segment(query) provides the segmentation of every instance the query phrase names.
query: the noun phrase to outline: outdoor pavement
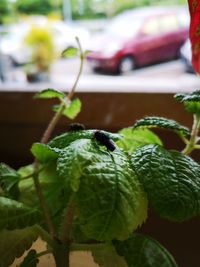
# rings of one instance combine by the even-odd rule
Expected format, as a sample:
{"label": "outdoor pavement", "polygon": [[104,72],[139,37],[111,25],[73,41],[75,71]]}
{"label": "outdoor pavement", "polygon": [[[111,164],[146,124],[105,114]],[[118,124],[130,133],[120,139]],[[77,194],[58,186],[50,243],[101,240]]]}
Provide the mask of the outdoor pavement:
{"label": "outdoor pavement", "polygon": [[[165,92],[172,91],[170,92],[188,91],[196,89],[200,87],[200,79],[197,75],[186,73],[183,64],[179,59],[175,61],[172,61],[147,67],[132,71],[122,76],[94,73],[86,62],[84,66],[83,73],[79,82],[77,90],[80,91],[96,92],[100,91],[111,92],[117,91],[122,92]],[[50,81],[47,85],[39,84],[29,84],[27,83],[25,74],[22,68],[11,68],[7,73],[7,83],[0,83],[0,90],[27,90],[37,91],[45,86],[59,88],[63,90],[70,90],[76,78],[79,67],[79,59],[63,59],[55,62],[51,69]]]}

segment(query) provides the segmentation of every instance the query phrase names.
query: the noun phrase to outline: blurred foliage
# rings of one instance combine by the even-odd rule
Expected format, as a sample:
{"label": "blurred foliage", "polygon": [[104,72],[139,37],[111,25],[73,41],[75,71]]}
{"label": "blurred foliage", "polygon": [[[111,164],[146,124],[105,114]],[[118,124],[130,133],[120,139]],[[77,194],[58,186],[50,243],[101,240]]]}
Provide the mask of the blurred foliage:
{"label": "blurred foliage", "polygon": [[168,5],[185,4],[188,2],[185,0],[133,0],[81,0],[71,0],[72,12],[73,18],[75,19],[79,19],[83,18],[85,19],[103,17],[111,17],[127,9],[129,9],[141,6],[160,5]]}
{"label": "blurred foliage", "polygon": [[4,21],[5,16],[9,13],[9,4],[7,0],[0,0],[0,23],[1,25]]}
{"label": "blurred foliage", "polygon": [[14,1],[8,0],[0,0],[0,24],[3,17],[8,14],[9,10],[15,10],[16,13],[21,14],[40,14],[57,16],[58,17],[63,15],[63,3],[65,2],[66,6],[68,5],[71,11],[73,19],[86,19],[111,17],[120,12],[124,10],[140,6],[151,5],[168,5],[185,4],[188,2],[185,0],[18,0]]}
{"label": "blurred foliage", "polygon": [[49,0],[17,0],[15,4],[15,6],[16,10],[20,13],[33,14],[42,14],[46,15],[50,12],[52,11],[52,5]]}
{"label": "blurred foliage", "polygon": [[51,64],[54,59],[55,52],[54,47],[53,38],[51,34],[47,28],[34,26],[31,29],[27,35],[25,39],[26,44],[30,46],[32,53],[32,63],[37,69],[37,71],[48,71]]}

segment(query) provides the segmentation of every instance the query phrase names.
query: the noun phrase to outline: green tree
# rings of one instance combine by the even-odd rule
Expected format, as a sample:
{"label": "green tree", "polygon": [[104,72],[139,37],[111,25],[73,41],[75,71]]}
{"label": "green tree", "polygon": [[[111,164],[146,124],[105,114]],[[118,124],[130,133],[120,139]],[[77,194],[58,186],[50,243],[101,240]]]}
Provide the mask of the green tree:
{"label": "green tree", "polygon": [[19,13],[34,14],[45,14],[45,15],[52,11],[52,6],[49,0],[17,0],[16,3],[16,9]]}
{"label": "green tree", "polygon": [[9,8],[8,1],[6,0],[1,0],[0,3],[0,24],[2,24],[5,16],[9,13]]}

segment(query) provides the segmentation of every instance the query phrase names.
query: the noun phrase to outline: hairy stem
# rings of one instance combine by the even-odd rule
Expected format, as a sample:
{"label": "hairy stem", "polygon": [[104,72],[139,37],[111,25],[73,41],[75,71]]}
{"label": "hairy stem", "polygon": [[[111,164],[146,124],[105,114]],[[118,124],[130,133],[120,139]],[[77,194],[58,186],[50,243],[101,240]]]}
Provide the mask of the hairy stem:
{"label": "hairy stem", "polygon": [[53,252],[51,251],[53,250],[49,249],[45,251],[43,251],[37,254],[37,258],[41,257],[45,255],[50,254]]}
{"label": "hairy stem", "polygon": [[46,221],[48,228],[50,234],[53,239],[55,235],[56,237],[56,232],[52,221],[48,210],[44,196],[39,180],[37,171],[38,167],[38,163],[36,160],[34,164],[34,170],[35,168],[36,172],[33,177],[34,182],[37,195],[39,199],[40,205],[42,209],[45,221]]}
{"label": "hairy stem", "polygon": [[38,225],[35,225],[34,227],[36,230],[38,234],[43,241],[47,242],[50,247],[53,247],[54,243],[54,241],[51,237],[48,232]]}
{"label": "hairy stem", "polygon": [[195,149],[196,144],[198,140],[198,134],[200,126],[200,116],[199,116],[195,114],[194,113],[194,117],[192,130],[190,139],[188,143],[182,152],[183,154],[188,155],[194,150],[192,149]]}
{"label": "hairy stem", "polygon": [[63,221],[61,228],[60,238],[64,245],[65,244],[70,244],[70,234],[71,228],[73,221],[75,208],[73,195],[70,199],[69,203],[64,216]]}
{"label": "hairy stem", "polygon": [[55,114],[48,125],[40,142],[44,144],[46,144],[49,140],[51,136],[51,135],[55,128],[62,115],[62,113],[65,107],[63,106],[65,105],[62,105],[59,111],[60,112],[55,113]]}
{"label": "hairy stem", "polygon": [[[70,232],[74,214],[74,205],[70,202],[68,206],[66,215],[63,223],[61,236],[62,240],[60,244],[57,240],[57,234],[51,217],[49,212],[43,192],[38,178],[39,164],[35,158],[34,165],[34,173],[33,177],[36,190],[39,200],[50,235],[52,240],[54,240],[52,245],[53,253],[55,261],[57,267],[69,267],[69,258],[70,236]],[[61,107],[59,111],[53,117],[47,127],[41,139],[41,143],[46,144],[49,140],[56,126],[60,119],[65,108],[65,103],[61,103]],[[80,53],[80,65],[78,73],[75,81],[71,89],[66,97],[66,101],[71,101],[74,95],[75,91],[83,69],[84,55],[79,41],[77,37],[77,42],[79,47]]]}
{"label": "hairy stem", "polygon": [[[48,126],[41,140],[41,143],[47,143],[51,135],[62,115],[62,113],[65,107],[64,103],[63,103],[60,108],[59,112],[55,113],[54,117],[53,117]],[[73,97],[82,73],[84,64],[84,57],[82,48],[78,38],[77,37],[77,42],[79,47],[80,55],[80,64],[78,73],[74,83],[71,89],[66,97],[68,101],[71,101]]]}
{"label": "hairy stem", "polygon": [[54,249],[53,254],[56,266],[57,267],[68,267],[70,266],[69,257],[70,251],[68,247],[64,246],[62,245],[64,244],[57,244],[56,248],[55,246]]}
{"label": "hairy stem", "polygon": [[95,249],[99,249],[99,250],[105,247],[105,243],[89,244],[81,244],[75,243],[71,245],[71,251],[90,251],[94,249],[95,247]]}
{"label": "hairy stem", "polygon": [[30,178],[34,178],[32,177],[37,174],[37,175],[41,172],[43,172],[41,171],[45,168],[41,168],[36,171],[38,172],[35,171],[32,173],[28,175],[21,178],[20,177],[20,181],[19,182]]}
{"label": "hairy stem", "polygon": [[72,87],[70,92],[69,93],[67,97],[69,101],[70,100],[71,100],[74,94],[77,87],[77,85],[83,70],[84,61],[84,57],[82,48],[80,42],[78,38],[76,38],[78,45],[80,53],[80,65],[78,73],[75,81]]}

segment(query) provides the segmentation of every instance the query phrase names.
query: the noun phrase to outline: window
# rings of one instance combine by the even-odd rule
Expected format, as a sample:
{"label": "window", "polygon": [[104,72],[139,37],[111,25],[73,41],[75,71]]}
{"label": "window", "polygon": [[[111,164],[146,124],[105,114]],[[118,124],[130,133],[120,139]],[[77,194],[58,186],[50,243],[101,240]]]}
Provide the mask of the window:
{"label": "window", "polygon": [[148,35],[155,35],[159,33],[159,29],[158,20],[157,18],[152,18],[148,20],[145,24],[142,30],[142,33]]}
{"label": "window", "polygon": [[178,20],[176,15],[172,14],[171,15],[167,15],[159,18],[159,22],[160,32],[162,33],[171,32],[169,31],[174,31],[178,30],[179,26]]}

